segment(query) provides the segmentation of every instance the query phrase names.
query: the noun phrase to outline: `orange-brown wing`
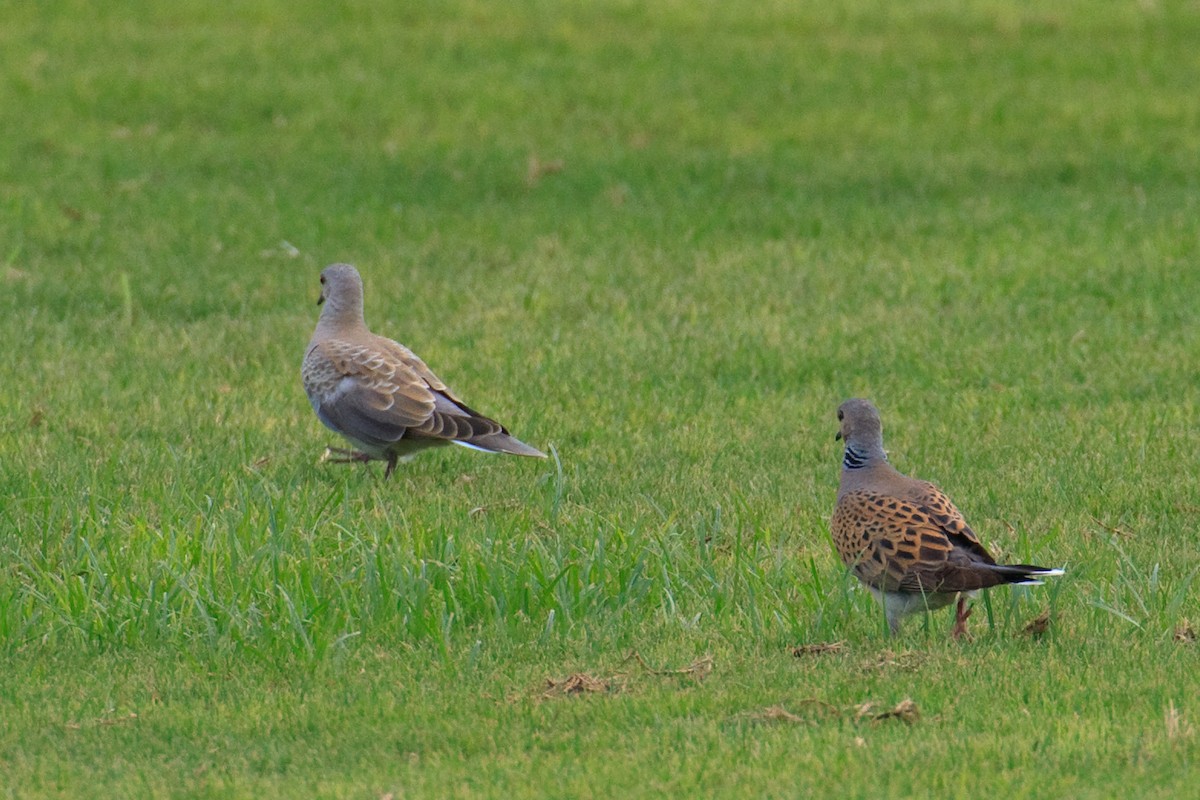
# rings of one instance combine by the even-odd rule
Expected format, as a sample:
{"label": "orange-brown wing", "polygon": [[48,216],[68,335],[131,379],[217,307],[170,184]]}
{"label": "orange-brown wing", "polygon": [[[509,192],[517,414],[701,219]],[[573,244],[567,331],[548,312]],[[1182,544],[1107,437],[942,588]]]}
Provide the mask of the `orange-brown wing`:
{"label": "orange-brown wing", "polygon": [[[867,585],[886,591],[952,592],[983,588],[1001,582],[988,566],[993,563],[974,535],[964,536],[953,523],[945,527],[938,519],[950,515],[945,507],[937,511],[910,501],[865,490],[848,492],[840,499],[831,522],[833,538],[843,562]],[[945,500],[960,520],[957,510]]]}
{"label": "orange-brown wing", "polygon": [[968,525],[963,516],[953,503],[935,484],[928,482],[920,482],[911,499],[925,511],[934,523],[962,546],[971,551],[986,563],[995,563],[975,533]]}

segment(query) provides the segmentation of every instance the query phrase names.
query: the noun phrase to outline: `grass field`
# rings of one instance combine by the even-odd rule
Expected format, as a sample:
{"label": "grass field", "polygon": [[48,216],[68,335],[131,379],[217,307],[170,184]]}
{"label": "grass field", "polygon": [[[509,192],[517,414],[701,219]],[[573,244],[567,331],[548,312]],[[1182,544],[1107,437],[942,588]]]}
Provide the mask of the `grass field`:
{"label": "grass field", "polygon": [[[161,2],[4,4],[0,48],[0,686],[0,797],[1187,797],[1198,781],[1200,570],[1200,4],[1067,2],[1023,10],[1005,2],[661,3],[247,3],[232,7]],[[1069,570],[1050,587],[994,591],[979,601],[973,643],[949,642],[945,610],[889,639],[878,606],[841,569],[827,534],[841,464],[833,410],[850,395],[878,403],[894,464],[943,486],[997,555]],[[298,378],[324,265],[344,259],[364,273],[369,324],[415,349],[468,402],[555,457],[542,463],[449,449],[420,456],[384,483],[381,469],[318,463],[335,438],[312,415]],[[1053,619],[1041,637],[1024,627],[1046,609]]]}

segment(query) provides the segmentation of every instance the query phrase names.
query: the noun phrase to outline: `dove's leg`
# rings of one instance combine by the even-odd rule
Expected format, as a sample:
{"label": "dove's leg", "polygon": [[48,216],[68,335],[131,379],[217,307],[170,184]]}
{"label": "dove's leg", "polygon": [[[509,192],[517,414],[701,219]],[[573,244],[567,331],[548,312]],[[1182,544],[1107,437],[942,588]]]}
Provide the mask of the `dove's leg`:
{"label": "dove's leg", "polygon": [[324,456],[322,460],[334,463],[366,463],[372,460],[372,457],[367,453],[355,450],[331,447],[327,447]]}
{"label": "dove's leg", "polygon": [[952,632],[952,636],[955,640],[962,638],[970,639],[970,635],[967,629],[966,623],[972,612],[972,609],[966,606],[967,597],[965,593],[960,593],[958,599],[956,610],[956,616],[955,625]]}

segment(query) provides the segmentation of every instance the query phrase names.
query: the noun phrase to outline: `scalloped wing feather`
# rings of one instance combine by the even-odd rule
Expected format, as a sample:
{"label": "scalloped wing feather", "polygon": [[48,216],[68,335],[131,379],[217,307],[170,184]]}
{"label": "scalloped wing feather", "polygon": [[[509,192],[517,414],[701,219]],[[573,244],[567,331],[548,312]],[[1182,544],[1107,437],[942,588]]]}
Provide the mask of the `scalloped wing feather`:
{"label": "scalloped wing feather", "polygon": [[304,381],[317,412],[328,425],[355,440],[378,447],[384,447],[401,439],[463,440],[508,433],[501,425],[460,402],[423,361],[404,346],[381,337],[375,337],[371,346],[335,339],[326,340],[314,346],[305,359]]}
{"label": "scalloped wing feather", "polygon": [[369,419],[381,434],[386,428],[393,431],[386,440],[394,440],[403,435],[404,429],[424,424],[433,413],[436,405],[434,392],[417,370],[394,354],[371,347],[333,338],[314,346],[312,356],[325,363],[324,374],[317,395],[323,406],[345,406],[347,415]]}

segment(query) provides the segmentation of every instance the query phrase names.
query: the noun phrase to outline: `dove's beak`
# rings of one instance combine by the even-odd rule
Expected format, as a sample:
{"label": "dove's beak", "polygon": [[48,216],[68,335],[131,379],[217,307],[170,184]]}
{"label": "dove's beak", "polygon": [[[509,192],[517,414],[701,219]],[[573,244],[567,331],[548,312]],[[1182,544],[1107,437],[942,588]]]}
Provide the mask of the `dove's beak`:
{"label": "dove's beak", "polygon": [[842,432],[839,430],[835,435],[835,441],[839,441],[842,440],[843,436],[842,437]]}

